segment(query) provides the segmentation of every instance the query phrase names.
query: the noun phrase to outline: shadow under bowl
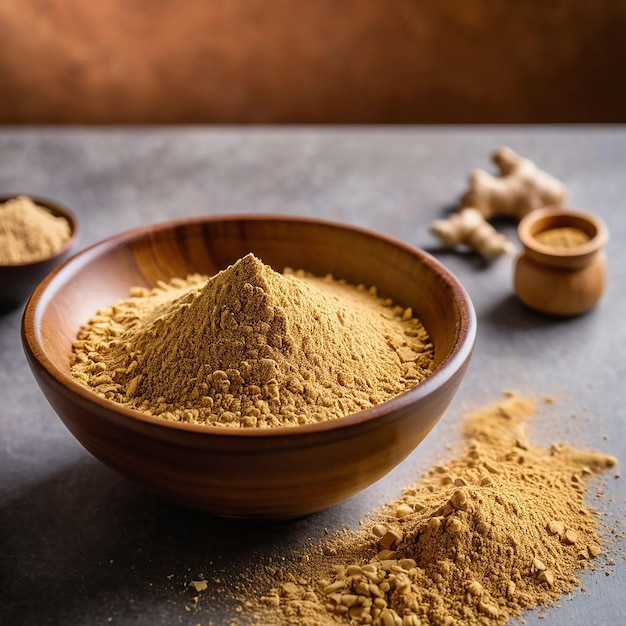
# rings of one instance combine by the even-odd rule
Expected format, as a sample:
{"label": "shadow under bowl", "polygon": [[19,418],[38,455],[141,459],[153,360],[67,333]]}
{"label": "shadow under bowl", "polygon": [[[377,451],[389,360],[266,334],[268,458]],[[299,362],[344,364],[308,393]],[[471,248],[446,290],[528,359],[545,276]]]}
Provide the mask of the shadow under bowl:
{"label": "shadow under bowl", "polygon": [[[56,217],[64,217],[70,225],[71,235],[60,250],[52,256],[40,260],[17,264],[5,265],[0,264],[0,313],[14,310],[26,301],[40,281],[58,265],[69,256],[78,238],[79,225],[76,216],[67,208],[55,201],[29,195],[35,204],[44,208]],[[0,204],[18,196],[18,194],[0,197]]]}
{"label": "shadow under bowl", "polygon": [[[435,425],[457,391],[470,360],[476,334],[476,318],[469,296],[456,278],[429,254],[366,230],[312,219],[246,215],[188,219],[140,228],[113,237],[78,253],[46,278],[35,291],[25,309],[21,334],[28,362],[43,393],[73,435],[99,460],[156,494],[177,503],[217,515],[255,519],[289,519],[328,508],[373,484],[409,455]],[[286,267],[303,268],[317,275],[332,274],[353,284],[376,285],[381,295],[404,307],[410,307],[425,325],[434,344],[436,368],[428,379],[401,395],[369,409],[342,418],[310,425],[264,429],[229,429],[164,421],[104,399],[77,382],[70,374],[69,357],[79,327],[99,309],[127,297],[131,285],[153,286],[156,282],[197,272],[212,275],[251,252],[279,272]]]}

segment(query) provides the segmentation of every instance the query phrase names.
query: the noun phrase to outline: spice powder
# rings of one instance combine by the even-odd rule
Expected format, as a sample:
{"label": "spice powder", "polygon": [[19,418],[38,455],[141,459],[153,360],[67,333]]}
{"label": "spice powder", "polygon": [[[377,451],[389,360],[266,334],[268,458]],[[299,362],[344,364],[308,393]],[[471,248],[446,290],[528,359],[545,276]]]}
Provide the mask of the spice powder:
{"label": "spice powder", "polygon": [[132,289],[131,297],[97,313],[79,332],[71,359],[72,374],[99,395],[131,408],[169,420],[225,427],[260,427],[292,426],[329,420],[366,409],[406,391],[430,375],[433,365],[433,346],[423,325],[411,312],[377,296],[376,288],[354,287],[332,277],[318,278],[301,271],[279,274],[250,253],[210,279],[196,275],[159,284],[153,289]]}
{"label": "spice powder", "polygon": [[536,234],[535,239],[540,243],[547,246],[557,248],[573,248],[584,244],[590,241],[590,236],[581,229],[569,227],[561,227],[559,228],[551,228]]}
{"label": "spice powder", "polygon": [[45,259],[60,251],[71,236],[71,230],[68,222],[64,217],[52,215],[48,210],[34,203],[31,198],[24,196],[17,196],[0,205],[0,265],[13,265],[33,262]]}

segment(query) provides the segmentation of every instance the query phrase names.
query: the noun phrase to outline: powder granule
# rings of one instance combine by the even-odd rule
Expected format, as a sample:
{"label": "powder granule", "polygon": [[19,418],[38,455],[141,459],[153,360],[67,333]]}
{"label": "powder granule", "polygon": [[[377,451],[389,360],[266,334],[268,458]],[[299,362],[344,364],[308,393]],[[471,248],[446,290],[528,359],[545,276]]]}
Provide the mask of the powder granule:
{"label": "powder granule", "polygon": [[0,205],[0,265],[10,265],[27,263],[44,259],[49,257],[60,251],[71,235],[70,225],[64,217],[54,215],[25,196],[20,196],[11,199]]}
{"label": "powder granule", "polygon": [[322,556],[311,554],[309,568],[301,565],[291,578],[292,584],[272,588],[260,599],[266,608],[258,608],[255,622],[266,626],[289,625],[315,626],[339,623],[380,626],[430,626],[503,625],[524,610],[551,603],[580,583],[575,572],[591,565],[591,560],[601,552],[601,542],[594,515],[585,504],[586,479],[616,464],[616,458],[597,452],[578,450],[562,445],[545,448],[529,444],[524,423],[536,411],[533,399],[511,396],[466,418],[464,431],[466,445],[461,455],[445,464],[433,467],[419,482],[405,490],[403,497],[379,509],[358,532],[347,532],[329,543]]}
{"label": "powder granule", "polygon": [[411,388],[432,373],[433,347],[422,324],[407,310],[376,297],[375,291],[354,287],[332,278],[316,278],[303,272],[279,274],[250,254],[205,282],[176,280],[169,284],[161,283],[153,290],[135,290],[132,298],[102,311],[80,331],[72,359],[72,374],[101,395],[129,407],[170,420],[229,427],[269,427],[312,423],[340,417],[371,407]]}

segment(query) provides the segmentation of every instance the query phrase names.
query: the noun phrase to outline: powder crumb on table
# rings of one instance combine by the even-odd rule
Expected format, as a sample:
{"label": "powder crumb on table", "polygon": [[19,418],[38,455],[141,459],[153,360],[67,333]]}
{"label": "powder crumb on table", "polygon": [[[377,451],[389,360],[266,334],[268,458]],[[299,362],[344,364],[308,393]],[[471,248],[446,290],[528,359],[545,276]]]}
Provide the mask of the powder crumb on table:
{"label": "powder crumb on table", "polygon": [[71,236],[71,229],[69,223],[64,217],[52,215],[48,210],[38,205],[31,199],[25,196],[19,196],[0,204],[0,265],[13,265],[34,262],[48,258],[60,251]]}
{"label": "powder crumb on table", "polygon": [[311,554],[308,564],[300,563],[284,574],[284,581],[261,592],[251,618],[255,624],[319,626],[341,623],[380,626],[430,626],[503,625],[527,609],[558,605],[559,598],[581,584],[576,575],[579,570],[593,567],[593,561],[601,552],[602,542],[595,513],[585,504],[586,480],[617,464],[616,458],[598,452],[557,445],[546,448],[529,444],[519,448],[519,440],[527,442],[526,423],[537,411],[534,400],[510,395],[502,401],[466,416],[463,428],[465,446],[459,456],[428,471],[420,480],[406,489],[402,497],[381,507],[356,531],[345,531]]}
{"label": "powder crumb on table", "polygon": [[208,588],[208,584],[206,580],[191,580],[190,585],[196,592],[200,592],[204,591]]}
{"label": "powder crumb on table", "polygon": [[338,418],[377,405],[417,385],[431,374],[433,365],[433,346],[424,327],[412,312],[378,296],[374,287],[352,286],[331,277],[316,278],[302,271],[279,273],[249,254],[210,279],[196,275],[158,283],[154,289],[132,288],[131,297],[97,313],[79,332],[70,362],[73,376],[100,395],[123,405],[163,419],[231,428],[293,426]]}

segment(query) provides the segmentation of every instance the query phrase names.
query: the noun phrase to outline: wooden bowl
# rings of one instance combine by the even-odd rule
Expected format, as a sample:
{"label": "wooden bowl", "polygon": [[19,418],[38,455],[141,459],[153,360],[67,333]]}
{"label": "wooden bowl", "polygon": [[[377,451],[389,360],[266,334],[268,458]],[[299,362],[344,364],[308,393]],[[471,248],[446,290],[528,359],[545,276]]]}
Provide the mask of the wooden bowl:
{"label": "wooden bowl", "polygon": [[[18,264],[0,265],[0,311],[5,312],[16,308],[24,303],[28,298],[37,284],[53,269],[68,257],[77,240],[79,227],[77,218],[69,209],[54,201],[28,195],[36,204],[48,210],[52,215],[64,217],[70,225],[71,237],[57,253],[50,257],[37,261]],[[18,195],[0,196],[0,203],[4,203]]]}
{"label": "wooden bowl", "polygon": [[[98,459],[151,491],[169,500],[217,515],[261,519],[283,519],[301,516],[332,506],[372,484],[399,463],[422,441],[448,406],[464,376],[473,347],[476,330],[475,312],[466,292],[457,279],[430,255],[382,236],[357,228],[309,219],[260,216],[231,216],[190,219],[149,226],[115,236],[80,252],[44,280],[35,291],[25,310],[22,328],[23,345],[32,371],[44,394],[74,436]],[[353,283],[376,284],[380,293],[405,307],[410,305],[429,331],[435,347],[436,370],[428,379],[416,387],[378,406],[335,420],[310,425],[264,429],[227,429],[163,421],[103,399],[71,378],[69,364],[70,348],[80,326],[99,309],[127,296],[132,285],[152,286],[159,279],[166,280],[195,271],[212,275],[250,252],[280,272],[286,266],[303,268],[321,276],[329,273]]]}

